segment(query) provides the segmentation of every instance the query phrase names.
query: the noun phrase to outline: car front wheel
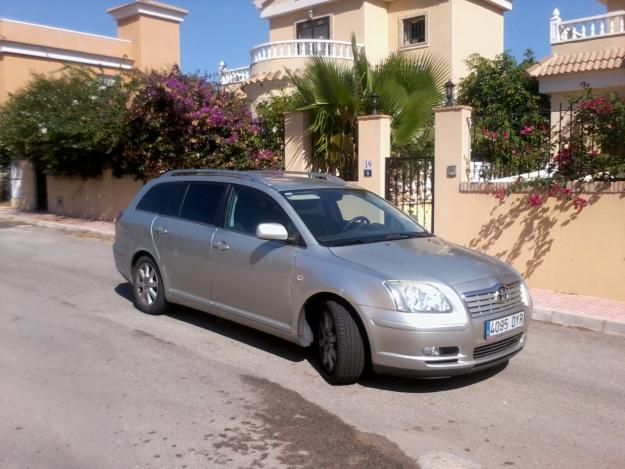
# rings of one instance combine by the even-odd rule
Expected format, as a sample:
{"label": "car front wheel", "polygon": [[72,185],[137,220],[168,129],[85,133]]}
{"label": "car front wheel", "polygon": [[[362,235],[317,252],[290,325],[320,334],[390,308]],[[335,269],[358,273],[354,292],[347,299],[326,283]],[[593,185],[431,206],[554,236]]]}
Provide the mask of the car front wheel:
{"label": "car front wheel", "polygon": [[365,364],[365,349],[362,337],[357,323],[347,309],[339,303],[332,301],[327,301],[324,305],[318,320],[317,329],[317,346],[321,368],[325,378],[332,384],[352,384],[358,381],[363,372]]}

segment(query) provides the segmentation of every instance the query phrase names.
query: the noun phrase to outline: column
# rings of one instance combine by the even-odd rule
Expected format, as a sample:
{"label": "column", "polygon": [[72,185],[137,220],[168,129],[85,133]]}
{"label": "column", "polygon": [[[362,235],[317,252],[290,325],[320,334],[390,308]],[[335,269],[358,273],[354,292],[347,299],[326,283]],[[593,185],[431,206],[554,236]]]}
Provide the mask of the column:
{"label": "column", "polygon": [[358,117],[358,161],[357,165],[358,177],[358,186],[373,192],[382,197],[385,197],[385,167],[386,158],[390,157],[391,153],[391,116],[385,115],[372,115]]}

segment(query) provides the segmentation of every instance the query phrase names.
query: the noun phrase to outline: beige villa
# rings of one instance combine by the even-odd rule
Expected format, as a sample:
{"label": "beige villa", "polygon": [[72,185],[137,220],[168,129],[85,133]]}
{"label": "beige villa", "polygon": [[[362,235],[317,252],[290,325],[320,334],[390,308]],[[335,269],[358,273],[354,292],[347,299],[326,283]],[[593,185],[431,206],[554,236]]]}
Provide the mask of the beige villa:
{"label": "beige villa", "polygon": [[[467,74],[465,60],[474,52],[491,59],[504,51],[504,13],[512,9],[512,1],[508,0],[253,0],[262,18],[269,22],[269,41],[250,50],[250,64],[244,67],[231,69],[222,64],[222,84],[240,84],[253,104],[270,91],[288,87],[286,69],[294,71],[301,69],[310,57],[319,55],[339,61],[352,61],[352,53],[350,41],[353,33],[359,46],[363,46],[370,61],[375,62],[396,51],[407,54],[435,53],[447,60],[451,69],[451,78],[455,83]],[[479,33],[475,32],[479,24]]]}
{"label": "beige villa", "polygon": [[588,84],[596,93],[601,94],[612,92],[625,93],[625,0],[598,0],[606,6],[606,14],[564,21],[559,10],[555,10],[551,19],[550,33],[551,55],[529,69],[529,74],[539,79],[541,93],[550,95],[553,119],[557,119],[560,107],[566,108],[569,96],[580,92],[584,84]]}
{"label": "beige villa", "polygon": [[[117,37],[109,37],[9,19],[0,19],[0,104],[6,100],[9,94],[22,88],[30,79],[33,73],[45,73],[52,72],[70,64],[99,68],[112,75],[122,70],[139,69],[160,69],[180,63],[180,24],[188,12],[178,7],[147,0],[138,0],[107,10],[117,23]],[[74,196],[76,188],[54,178],[38,175],[28,162],[14,162],[11,173],[11,197],[13,206],[23,209],[48,208],[51,212],[67,210],[66,205],[83,198]],[[101,183],[106,190],[96,187],[85,189],[84,194],[94,200],[79,202],[89,208],[75,214],[83,216],[116,210],[119,205],[127,202],[137,188],[135,183],[122,186],[107,174]],[[112,208],[106,209],[107,203]]]}

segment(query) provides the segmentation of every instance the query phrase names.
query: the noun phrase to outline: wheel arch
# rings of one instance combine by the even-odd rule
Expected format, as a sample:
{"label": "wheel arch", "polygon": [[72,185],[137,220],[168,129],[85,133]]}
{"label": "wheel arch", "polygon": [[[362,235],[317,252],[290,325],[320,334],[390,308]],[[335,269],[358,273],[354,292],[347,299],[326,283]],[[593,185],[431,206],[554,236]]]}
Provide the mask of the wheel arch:
{"label": "wheel arch", "polygon": [[140,258],[145,256],[150,257],[156,264],[156,260],[155,258],[151,253],[146,250],[138,250],[133,256],[131,262],[131,272],[135,266],[137,262]]}
{"label": "wheel arch", "polygon": [[348,311],[355,321],[358,327],[364,343],[368,365],[370,364],[371,356],[371,349],[367,332],[365,325],[361,316],[351,302],[341,295],[327,291],[323,291],[311,295],[304,303],[300,311],[298,322],[298,340],[301,346],[308,346],[312,344],[314,340],[313,326],[315,322],[315,316],[319,313],[321,304],[330,301],[334,301],[342,305]]}

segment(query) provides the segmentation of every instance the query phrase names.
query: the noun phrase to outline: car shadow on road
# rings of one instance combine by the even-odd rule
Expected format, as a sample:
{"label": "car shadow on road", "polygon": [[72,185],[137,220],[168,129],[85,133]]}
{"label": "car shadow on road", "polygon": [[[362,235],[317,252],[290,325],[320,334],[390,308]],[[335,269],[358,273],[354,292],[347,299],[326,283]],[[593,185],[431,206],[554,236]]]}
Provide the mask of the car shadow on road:
{"label": "car shadow on road", "polygon": [[[322,376],[321,368],[315,352],[314,347],[303,348],[293,343],[252,328],[197,310],[183,306],[175,305],[166,315],[172,318],[240,342],[292,362],[300,362],[305,360]],[[484,381],[498,374],[506,368],[507,362],[502,365],[468,375],[454,377],[430,379],[402,377],[376,374],[370,370],[365,372],[358,384],[364,387],[403,393],[430,393],[446,391],[462,388]],[[122,283],[113,289],[118,295],[132,303],[133,299],[132,286],[128,283]],[[137,314],[142,314],[137,310]]]}
{"label": "car shadow on road", "polygon": [[[287,341],[255,329],[230,321],[226,320],[214,315],[180,305],[175,305],[165,314],[169,317],[226,337],[275,355],[292,362],[300,362],[307,359],[307,350]],[[117,294],[132,303],[133,299],[132,286],[128,283],[121,283],[114,289]]]}

